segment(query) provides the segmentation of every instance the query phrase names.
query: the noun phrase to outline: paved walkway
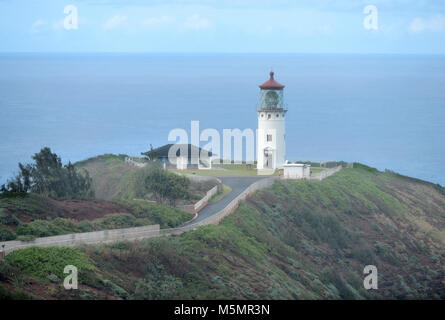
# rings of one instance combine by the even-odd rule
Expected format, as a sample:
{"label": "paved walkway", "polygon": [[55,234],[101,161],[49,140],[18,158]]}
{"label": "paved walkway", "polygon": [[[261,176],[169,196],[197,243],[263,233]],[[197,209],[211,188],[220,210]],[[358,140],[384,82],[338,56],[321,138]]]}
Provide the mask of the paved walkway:
{"label": "paved walkway", "polygon": [[264,179],[264,177],[218,177],[222,182],[223,184],[228,186],[233,190],[218,202],[209,204],[202,209],[198,214],[198,217],[185,225],[197,223],[217,213],[223,209],[234,199],[246,189],[250,185],[255,182],[259,180]]}

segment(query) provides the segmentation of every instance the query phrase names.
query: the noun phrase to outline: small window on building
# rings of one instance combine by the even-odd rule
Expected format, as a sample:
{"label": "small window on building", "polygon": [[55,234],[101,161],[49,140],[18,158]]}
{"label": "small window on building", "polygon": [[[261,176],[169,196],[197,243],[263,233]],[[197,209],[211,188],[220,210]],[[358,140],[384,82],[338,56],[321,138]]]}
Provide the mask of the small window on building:
{"label": "small window on building", "polygon": [[277,119],[279,116],[279,114],[276,114]]}
{"label": "small window on building", "polygon": [[271,114],[268,114],[268,118],[267,116],[268,120],[271,119]]}
{"label": "small window on building", "polygon": [[272,140],[272,135],[271,134],[267,134],[267,142],[271,142]]}
{"label": "small window on building", "polygon": [[264,114],[261,114],[261,117],[264,117]]}

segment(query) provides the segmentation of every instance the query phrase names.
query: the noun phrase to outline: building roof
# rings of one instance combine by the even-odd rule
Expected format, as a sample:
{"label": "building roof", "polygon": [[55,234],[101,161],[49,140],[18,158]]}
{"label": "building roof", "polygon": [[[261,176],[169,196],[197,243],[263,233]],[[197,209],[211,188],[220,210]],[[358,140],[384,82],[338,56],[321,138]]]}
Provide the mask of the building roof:
{"label": "building roof", "polygon": [[[179,157],[181,156],[181,149],[183,148],[187,148],[188,158],[189,159],[191,159],[193,155],[198,155],[198,159],[200,156],[202,150],[204,155],[208,155],[208,157],[212,157],[212,152],[206,150],[191,144],[167,144],[165,145],[152,150],[159,158],[168,158],[168,154],[171,147],[173,147],[177,148],[176,156]],[[142,155],[148,156],[150,152],[151,151],[142,153]]]}
{"label": "building roof", "polygon": [[270,73],[270,79],[258,87],[263,90],[282,90],[285,86],[275,81],[274,77],[274,73],[272,70]]}

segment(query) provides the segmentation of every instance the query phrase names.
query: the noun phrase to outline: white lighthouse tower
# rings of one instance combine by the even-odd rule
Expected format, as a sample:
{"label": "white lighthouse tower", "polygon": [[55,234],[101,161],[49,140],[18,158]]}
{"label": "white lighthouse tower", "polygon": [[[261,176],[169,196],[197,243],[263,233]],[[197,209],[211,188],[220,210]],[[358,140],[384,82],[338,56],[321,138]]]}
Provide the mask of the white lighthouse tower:
{"label": "white lighthouse tower", "polygon": [[285,86],[274,80],[274,72],[270,72],[270,79],[260,86],[260,103],[257,111],[258,119],[257,148],[257,168],[259,172],[265,172],[272,171],[278,168],[282,168],[285,163],[285,116],[287,111],[284,106],[283,101],[283,89]]}

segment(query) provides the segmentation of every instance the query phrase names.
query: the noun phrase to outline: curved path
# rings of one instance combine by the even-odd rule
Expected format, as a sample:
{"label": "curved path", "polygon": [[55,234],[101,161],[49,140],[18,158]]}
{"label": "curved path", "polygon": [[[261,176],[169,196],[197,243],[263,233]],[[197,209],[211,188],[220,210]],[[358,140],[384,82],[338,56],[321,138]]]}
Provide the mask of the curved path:
{"label": "curved path", "polygon": [[232,190],[232,191],[219,201],[215,203],[208,204],[198,213],[198,217],[192,220],[184,225],[185,226],[199,222],[217,213],[223,209],[234,199],[239,195],[248,187],[253,183],[266,177],[256,176],[253,177],[218,177],[222,182],[225,185],[229,186]]}

